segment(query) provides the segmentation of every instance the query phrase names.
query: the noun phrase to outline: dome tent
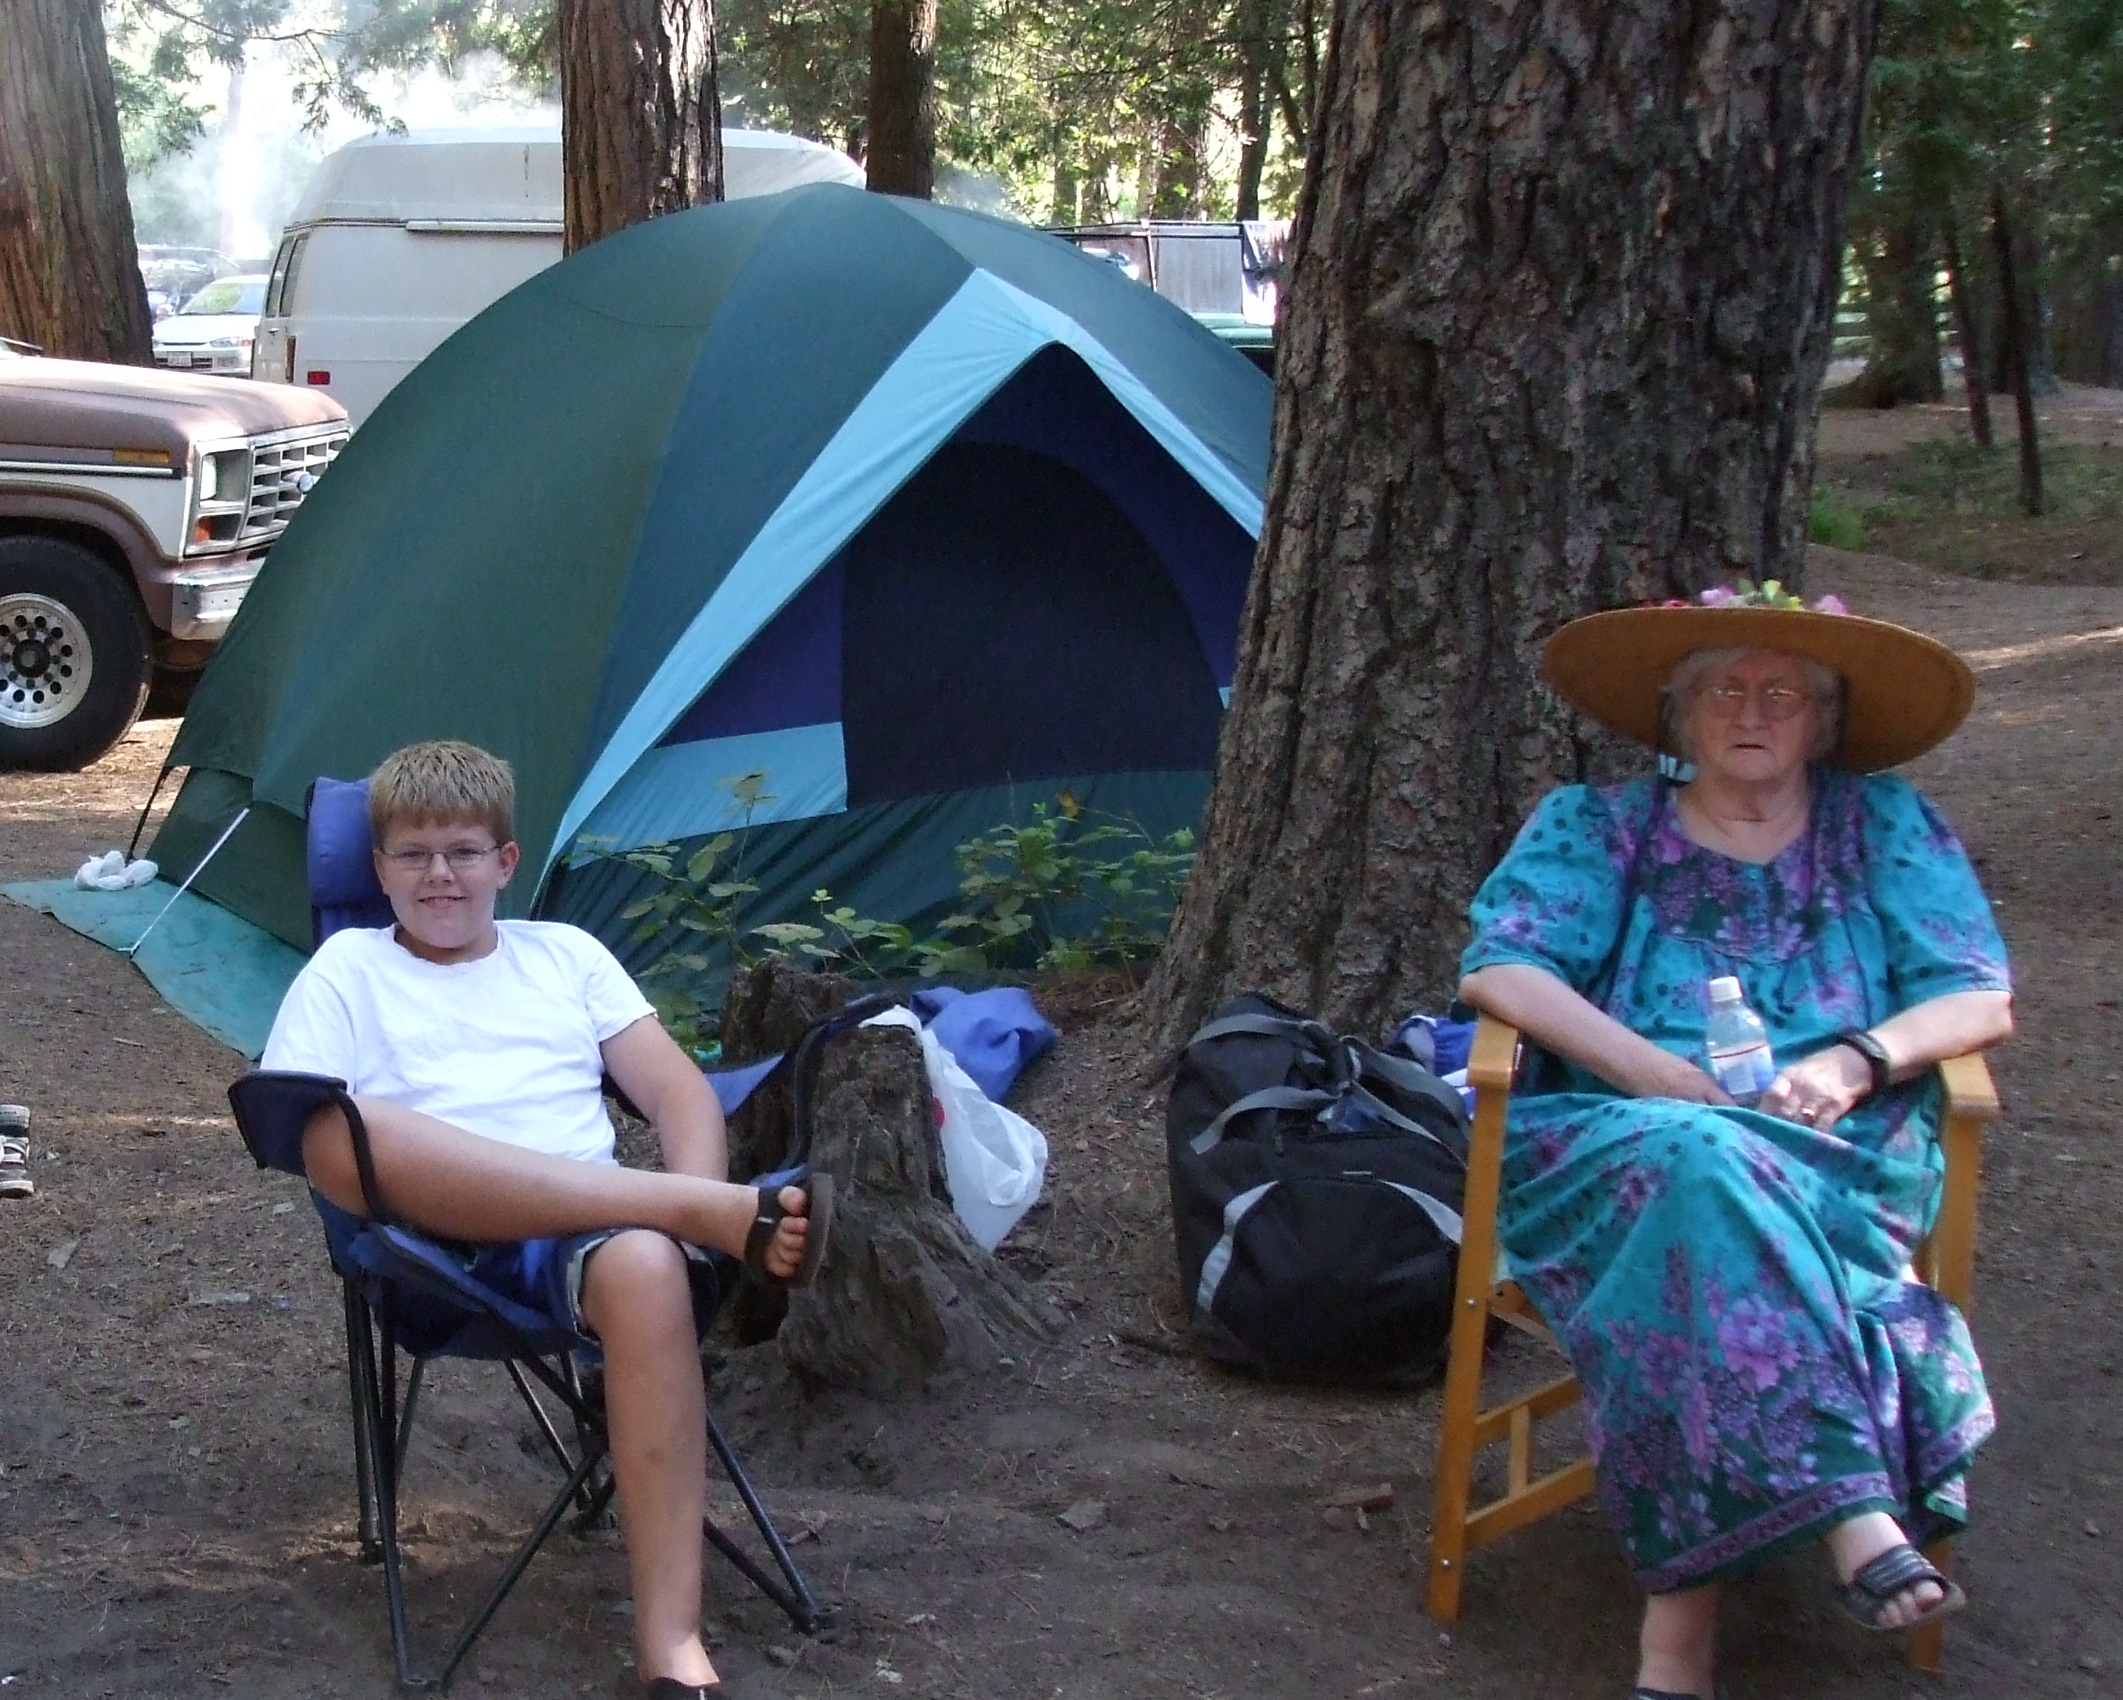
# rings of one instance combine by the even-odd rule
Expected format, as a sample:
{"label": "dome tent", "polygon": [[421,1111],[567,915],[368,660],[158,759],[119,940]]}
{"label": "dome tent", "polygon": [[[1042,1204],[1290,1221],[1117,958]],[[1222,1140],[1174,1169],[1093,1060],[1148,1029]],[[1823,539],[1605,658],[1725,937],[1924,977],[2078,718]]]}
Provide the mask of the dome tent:
{"label": "dome tent", "polygon": [[565,870],[571,847],[696,839],[741,821],[730,778],[763,770],[770,800],[752,811],[746,871],[762,885],[747,922],[792,917],[822,884],[869,914],[917,922],[939,915],[955,890],[954,845],[1062,791],[1160,834],[1199,818],[1260,515],[1272,392],[1260,374],[1169,303],[1049,236],[973,213],[823,185],[652,220],[544,271],[462,328],[386,399],[277,547],[197,693],[169,761],[190,771],[151,853],[179,878],[249,809],[193,889],[302,949],[310,942],[300,818],[312,778],[365,774],[388,750],[423,737],[462,736],[508,757],[517,769],[524,866],[502,907],[591,925],[617,947],[624,869]]}

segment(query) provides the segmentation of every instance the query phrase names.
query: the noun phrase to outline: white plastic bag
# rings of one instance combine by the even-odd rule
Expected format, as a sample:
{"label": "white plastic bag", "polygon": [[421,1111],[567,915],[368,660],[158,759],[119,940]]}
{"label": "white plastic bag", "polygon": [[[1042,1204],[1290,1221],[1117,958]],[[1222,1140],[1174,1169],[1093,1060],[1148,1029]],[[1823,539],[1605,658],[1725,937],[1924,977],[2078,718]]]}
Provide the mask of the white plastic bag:
{"label": "white plastic bag", "polygon": [[74,881],[77,888],[116,891],[145,884],[155,878],[159,870],[156,863],[145,859],[129,862],[123,852],[114,849],[98,857],[92,857],[75,872]]}
{"label": "white plastic bag", "polygon": [[895,1008],[873,1017],[863,1025],[894,1025],[914,1030],[921,1045],[926,1073],[941,1116],[941,1139],[948,1185],[956,1213],[977,1242],[990,1251],[1040,1196],[1048,1154],[1047,1141],[1038,1128],[1011,1110],[988,1099],[952,1056],[909,1009]]}

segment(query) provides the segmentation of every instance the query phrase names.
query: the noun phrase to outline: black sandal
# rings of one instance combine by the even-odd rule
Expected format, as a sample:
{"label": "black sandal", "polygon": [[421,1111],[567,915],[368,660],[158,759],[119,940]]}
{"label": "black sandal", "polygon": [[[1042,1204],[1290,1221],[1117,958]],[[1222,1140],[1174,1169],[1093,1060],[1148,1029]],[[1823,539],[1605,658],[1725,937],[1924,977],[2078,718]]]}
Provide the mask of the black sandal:
{"label": "black sandal", "polygon": [[[746,1270],[770,1286],[786,1288],[809,1287],[814,1281],[830,1241],[833,1213],[833,1188],[831,1175],[805,1170],[781,1185],[757,1188],[756,1214],[746,1240],[743,1259]],[[779,1225],[790,1214],[779,1202],[783,1186],[796,1186],[807,1194],[809,1205],[804,1217],[809,1226],[800,1263],[792,1276],[780,1278],[769,1271],[764,1257]]]}
{"label": "black sandal", "polygon": [[[1858,1568],[1847,1583],[1840,1584],[1832,1595],[1839,1607],[1861,1627],[1876,1633],[1905,1633],[1960,1610],[1966,1603],[1965,1592],[1905,1541],[1885,1551]],[[1928,1581],[1939,1587],[1943,1596],[1908,1622],[1890,1625],[1881,1621],[1882,1614],[1899,1596]]]}

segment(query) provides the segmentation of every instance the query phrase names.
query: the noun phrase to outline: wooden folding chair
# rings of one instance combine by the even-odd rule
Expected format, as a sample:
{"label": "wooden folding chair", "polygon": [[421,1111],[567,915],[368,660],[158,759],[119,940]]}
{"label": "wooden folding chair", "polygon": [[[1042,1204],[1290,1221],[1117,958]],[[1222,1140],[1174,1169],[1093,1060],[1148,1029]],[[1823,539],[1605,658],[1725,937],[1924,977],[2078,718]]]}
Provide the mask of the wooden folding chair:
{"label": "wooden folding chair", "polygon": [[[1437,1621],[1457,1618],[1467,1552],[1565,1508],[1592,1492],[1595,1477],[1589,1455],[1534,1477],[1535,1424],[1577,1404],[1582,1392],[1574,1375],[1565,1373],[1528,1392],[1484,1410],[1480,1401],[1484,1351],[1491,1315],[1554,1346],[1556,1342],[1517,1283],[1505,1277],[1498,1256],[1497,1219],[1507,1102],[1518,1059],[1518,1031],[1485,1014],[1473,1039],[1467,1077],[1476,1092],[1463,1216],[1464,1228],[1442,1413],[1426,1610]],[[1971,1053],[1940,1064],[1946,1096],[1944,1193],[1935,1229],[1914,1260],[1918,1275],[1967,1314],[1971,1304],[1982,1129],[1999,1111],[1995,1089],[1985,1060]],[[1475,1464],[1480,1451],[1500,1441],[1508,1444],[1505,1491],[1477,1507],[1471,1504]],[[1909,1657],[1919,1669],[1939,1667],[1944,1623],[1936,1622],[1911,1633]],[[1941,1538],[1925,1550],[1943,1573],[1950,1562],[1950,1542]]]}

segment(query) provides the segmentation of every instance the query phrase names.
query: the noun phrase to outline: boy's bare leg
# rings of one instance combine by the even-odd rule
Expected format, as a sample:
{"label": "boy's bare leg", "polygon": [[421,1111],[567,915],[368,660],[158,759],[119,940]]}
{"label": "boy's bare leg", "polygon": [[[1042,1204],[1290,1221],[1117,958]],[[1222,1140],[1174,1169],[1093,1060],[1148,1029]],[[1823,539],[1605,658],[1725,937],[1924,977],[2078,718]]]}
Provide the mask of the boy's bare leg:
{"label": "boy's bare leg", "polygon": [[612,1458],[632,1584],[639,1674],[644,1681],[665,1676],[690,1685],[717,1680],[700,1634],[706,1442],[704,1392],[684,1253],[661,1233],[632,1232],[619,1234],[592,1252],[584,1270],[582,1309],[604,1349],[606,1402]]}
{"label": "boy's bare leg", "polygon": [[[354,1099],[368,1132],[379,1189],[388,1209],[430,1233],[473,1241],[506,1241],[627,1227],[656,1228],[682,1241],[741,1255],[756,1212],[756,1189],[695,1176],[650,1172],[556,1157],[492,1140],[399,1105],[359,1095]],[[367,1215],[346,1120],[335,1107],[314,1114],[304,1138],[304,1162],[311,1183],[333,1203],[355,1214]],[[765,1257],[770,1273],[785,1277],[797,1270],[807,1232],[808,1199],[799,1188],[783,1188],[780,1201],[791,1213],[779,1225]]]}

